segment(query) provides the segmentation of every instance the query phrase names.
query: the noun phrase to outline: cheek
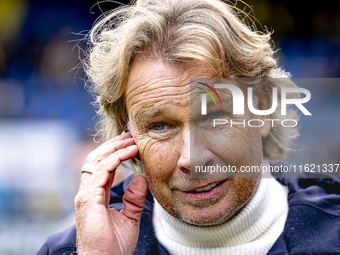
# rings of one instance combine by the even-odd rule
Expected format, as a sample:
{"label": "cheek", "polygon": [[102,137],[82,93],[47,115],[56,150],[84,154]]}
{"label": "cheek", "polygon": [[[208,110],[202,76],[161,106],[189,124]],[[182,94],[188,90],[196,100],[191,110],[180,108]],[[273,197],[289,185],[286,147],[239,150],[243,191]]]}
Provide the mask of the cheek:
{"label": "cheek", "polygon": [[235,181],[234,186],[235,202],[239,203],[240,205],[244,205],[245,203],[249,201],[249,199],[253,196],[257,186],[259,182],[259,179],[257,178],[244,178],[240,177],[242,178],[235,178],[234,181]]}
{"label": "cheek", "polygon": [[151,138],[146,134],[141,134],[135,129],[131,129],[131,132],[134,138],[139,151],[140,156],[143,163],[144,169],[147,179],[153,183],[158,182],[166,182],[170,177],[176,168],[178,159],[176,148],[174,147],[175,141],[161,141],[161,142]]}
{"label": "cheek", "polygon": [[144,151],[141,154],[141,156],[143,163],[146,175],[153,175],[149,177],[163,179],[168,179],[176,169],[178,159],[177,154],[174,149],[171,143],[163,142],[153,142],[151,141]]}
{"label": "cheek", "polygon": [[169,180],[173,174],[177,166],[178,157],[171,144],[154,142],[151,141],[141,155],[141,160],[142,158],[145,173],[148,183],[150,189],[153,195],[159,202],[164,203],[168,206],[173,203],[171,199],[172,195],[168,185]]}
{"label": "cheek", "polygon": [[210,142],[210,146],[213,152],[225,161],[233,165],[238,166],[250,163],[255,155],[259,150],[262,151],[259,147],[261,144],[261,136],[257,128],[251,129],[244,127],[240,127],[234,126],[229,128],[226,132],[218,132],[215,136],[211,136]]}

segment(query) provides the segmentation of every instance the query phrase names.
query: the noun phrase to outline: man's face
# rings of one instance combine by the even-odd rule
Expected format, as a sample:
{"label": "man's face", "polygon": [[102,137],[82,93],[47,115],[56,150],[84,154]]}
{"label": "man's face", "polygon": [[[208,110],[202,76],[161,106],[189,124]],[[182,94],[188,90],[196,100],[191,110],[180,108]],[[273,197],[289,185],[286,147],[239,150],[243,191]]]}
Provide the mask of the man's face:
{"label": "man's face", "polygon": [[[190,178],[190,170],[197,166],[229,165],[234,166],[239,170],[241,166],[252,165],[260,165],[262,161],[262,138],[268,135],[269,131],[268,124],[261,128],[251,128],[247,126],[238,125],[234,127],[220,127],[217,131],[207,127],[206,119],[226,114],[225,112],[211,109],[206,117],[200,115],[200,106],[196,107],[190,114],[190,78],[213,78],[216,74],[211,67],[198,61],[193,61],[184,68],[170,66],[159,60],[143,60],[137,56],[132,64],[125,95],[125,100],[130,122],[130,130],[139,149],[149,187],[153,195],[164,209],[172,215],[186,222],[198,225],[213,225],[225,222],[238,212],[249,200],[256,190],[258,183],[258,178],[240,178],[245,174],[238,173],[220,178]],[[249,119],[254,116],[247,110],[242,119]],[[229,114],[228,118],[241,122],[240,117],[236,117]],[[201,90],[193,90],[193,96],[200,96]],[[242,90],[246,96],[246,85],[238,85]]]}

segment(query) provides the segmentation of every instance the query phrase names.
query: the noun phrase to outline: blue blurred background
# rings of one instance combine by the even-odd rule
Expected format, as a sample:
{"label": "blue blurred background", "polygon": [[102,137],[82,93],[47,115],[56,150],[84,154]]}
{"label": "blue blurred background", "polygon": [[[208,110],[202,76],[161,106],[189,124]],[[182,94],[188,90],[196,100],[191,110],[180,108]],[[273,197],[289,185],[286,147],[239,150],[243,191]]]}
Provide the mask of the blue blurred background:
{"label": "blue blurred background", "polygon": [[[83,38],[101,12],[117,7],[115,3],[102,2],[98,7],[96,0],[0,0],[0,254],[6,255],[19,254],[35,254],[49,235],[64,229],[74,222],[73,200],[79,185],[79,172],[87,154],[97,146],[93,141],[97,119],[94,108],[90,103],[94,100],[84,89],[84,74],[79,65],[79,48],[85,49]],[[310,1],[253,0],[245,2],[254,8],[256,18],[273,33],[275,48],[281,50],[276,54],[280,64],[295,77],[316,78],[340,77],[340,9],[335,1],[319,1],[314,3]],[[329,90],[331,109],[336,118],[339,111],[339,88],[334,86]],[[331,137],[330,141],[335,160],[339,160],[339,139]],[[309,128],[310,134],[307,138],[315,137],[311,123],[302,119],[301,124],[305,123]],[[338,125],[332,134],[337,135]],[[239,3],[238,7],[245,8],[243,4]],[[125,3],[129,1],[119,1]]]}

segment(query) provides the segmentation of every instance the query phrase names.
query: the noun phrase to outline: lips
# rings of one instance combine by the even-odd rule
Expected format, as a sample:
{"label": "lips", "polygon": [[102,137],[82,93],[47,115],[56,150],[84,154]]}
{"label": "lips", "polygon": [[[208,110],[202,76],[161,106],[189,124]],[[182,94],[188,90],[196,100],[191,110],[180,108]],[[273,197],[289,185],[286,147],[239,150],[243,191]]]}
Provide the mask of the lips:
{"label": "lips", "polygon": [[198,188],[188,191],[189,192],[195,193],[206,192],[223,183],[226,180],[222,180],[222,181],[212,183],[202,187]]}
{"label": "lips", "polygon": [[182,192],[189,193],[202,193],[207,192],[222,184],[227,180],[230,178],[228,178],[220,181],[216,181],[208,184],[202,185],[201,185],[198,187],[194,188],[190,190],[182,190]]}
{"label": "lips", "polygon": [[227,183],[229,179],[230,178],[220,181],[216,181],[196,188],[188,191],[181,191],[181,192],[184,196],[185,199],[191,203],[198,203],[209,200],[214,199],[215,199],[225,192],[225,187],[226,189],[225,183]]}

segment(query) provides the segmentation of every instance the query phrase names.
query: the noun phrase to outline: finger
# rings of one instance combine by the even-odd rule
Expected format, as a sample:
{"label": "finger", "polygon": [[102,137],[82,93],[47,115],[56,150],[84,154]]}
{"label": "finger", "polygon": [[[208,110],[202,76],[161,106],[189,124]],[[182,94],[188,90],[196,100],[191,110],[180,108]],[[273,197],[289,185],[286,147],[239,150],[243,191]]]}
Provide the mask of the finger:
{"label": "finger", "polygon": [[[132,138],[131,134],[129,133],[122,133],[122,134],[111,139],[101,145],[93,151],[92,152],[88,154],[87,159],[88,161],[92,161],[97,159],[98,155],[99,156],[106,150],[107,146],[111,145],[112,144],[128,138]],[[97,161],[96,162],[97,164]]]}
{"label": "finger", "polygon": [[[134,157],[138,152],[138,149],[136,145],[132,145],[126,148],[117,150],[117,151],[98,163],[96,166],[97,170],[92,174],[85,172],[82,174],[80,188],[79,190],[81,190],[88,186],[91,182],[91,186],[95,188],[98,187],[104,187],[108,181],[108,177],[110,177],[108,174],[107,179],[102,179],[102,178],[100,172],[105,171],[112,172],[119,166],[121,162],[129,159]],[[107,185],[112,185],[112,182]]]}
{"label": "finger", "polygon": [[[91,177],[89,181],[89,184],[85,187],[84,185],[83,187],[77,194],[75,198],[75,201],[76,211],[85,211],[89,208],[95,209],[97,204],[98,205],[106,205],[106,197],[107,195],[104,188],[103,187],[108,180],[109,178],[110,173],[107,171],[99,171],[94,173]],[[111,175],[115,173],[113,171],[113,173]],[[96,207],[99,208],[101,207]]]}
{"label": "finger", "polygon": [[100,146],[90,153],[88,154],[87,158],[87,162],[90,163],[94,164],[98,163],[98,160],[97,160],[100,155],[107,150],[107,148],[112,146],[112,144],[118,143],[126,139],[131,138],[132,138],[132,136],[129,132],[127,133],[123,133],[123,134],[111,139]]}
{"label": "finger", "polygon": [[125,194],[123,198],[123,207],[121,211],[121,213],[125,215],[128,218],[135,221],[135,222],[139,224],[142,213],[145,203],[145,201],[147,193],[147,183],[146,178],[140,175],[133,178],[133,179],[128,186],[125,192]]}
{"label": "finger", "polygon": [[[103,159],[118,150],[135,144],[135,143],[130,133],[128,132],[114,138],[108,141],[89,154],[86,161],[87,162],[94,165],[98,163],[98,161]],[[79,190],[82,190],[89,182],[91,178],[92,174],[86,172],[82,172],[81,180]]]}
{"label": "finger", "polygon": [[132,158],[136,156],[138,152],[138,147],[135,145],[131,145],[131,146],[121,149],[118,150],[107,157],[103,160],[98,163],[97,166],[98,170],[103,170],[112,171],[116,169],[122,161],[124,161]]}
{"label": "finger", "polygon": [[114,142],[116,143],[108,144],[103,152],[98,156],[97,160],[101,161],[102,160],[109,156],[109,155],[113,153],[119,149],[125,148],[127,147],[135,144],[135,142],[133,138],[127,138],[127,139],[119,141]]}
{"label": "finger", "polygon": [[88,172],[83,172],[81,176],[81,180],[79,188],[79,191],[83,189],[85,188],[83,187],[86,187],[89,182],[91,178],[92,174]]}
{"label": "finger", "polygon": [[105,201],[104,202],[106,207],[108,207],[110,200],[110,191],[112,187],[113,179],[114,181],[116,171],[112,171],[109,175],[108,181],[107,182],[104,187],[105,191],[105,199],[104,197]]}
{"label": "finger", "polygon": [[[101,170],[103,171],[98,171],[91,175],[87,185],[86,186],[83,184],[78,193],[76,197],[76,203],[80,201],[81,202],[90,202],[92,205],[97,204],[105,205],[105,207],[108,207],[110,199],[110,189],[115,175],[115,171],[109,172],[105,170]],[[82,203],[78,203],[78,207],[80,207]]]}

